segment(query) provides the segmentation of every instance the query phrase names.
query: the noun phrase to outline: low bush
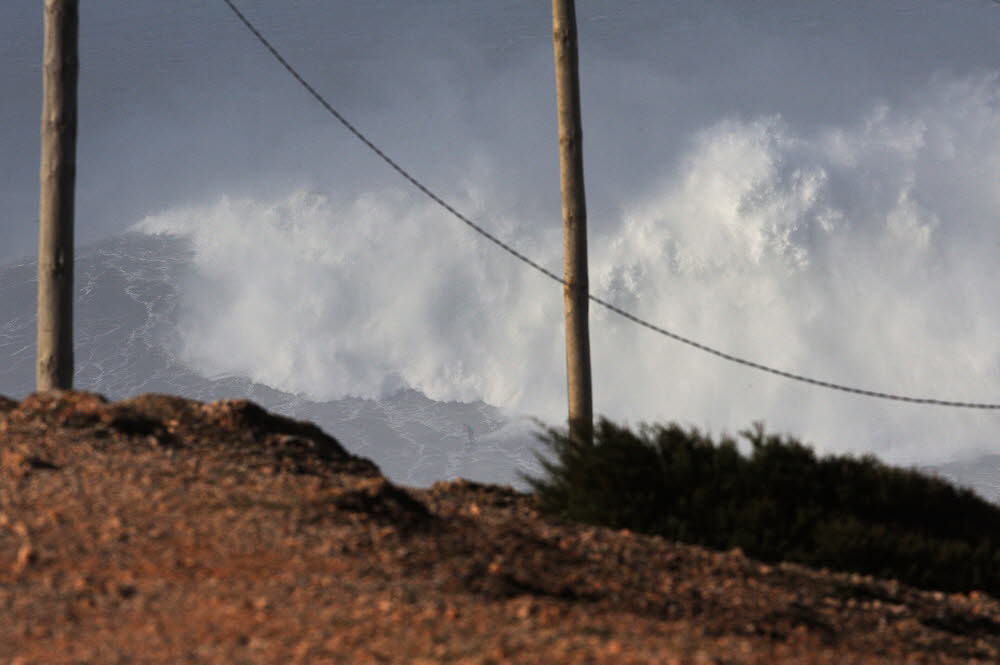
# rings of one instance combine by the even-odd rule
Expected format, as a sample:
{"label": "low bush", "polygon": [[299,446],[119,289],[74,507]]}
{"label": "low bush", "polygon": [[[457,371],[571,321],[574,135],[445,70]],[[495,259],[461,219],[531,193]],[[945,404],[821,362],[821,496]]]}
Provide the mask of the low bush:
{"label": "low bush", "polygon": [[521,474],[540,500],[544,512],[565,519],[659,535],[667,538],[721,549],[740,548],[749,555],[770,562],[784,560],[895,579],[921,587],[953,591],[980,589],[1000,597],[1000,507],[935,476],[884,464],[873,456],[817,456],[812,449],[793,438],[767,434],[760,423],[740,434],[752,445],[749,456],[740,453],[735,440],[724,436],[718,443],[696,430],[675,426],[643,426],[637,432],[602,419],[595,428],[593,444],[577,446],[564,432],[550,428],[538,437],[555,454],[551,459],[537,455],[545,473],[541,478]]}

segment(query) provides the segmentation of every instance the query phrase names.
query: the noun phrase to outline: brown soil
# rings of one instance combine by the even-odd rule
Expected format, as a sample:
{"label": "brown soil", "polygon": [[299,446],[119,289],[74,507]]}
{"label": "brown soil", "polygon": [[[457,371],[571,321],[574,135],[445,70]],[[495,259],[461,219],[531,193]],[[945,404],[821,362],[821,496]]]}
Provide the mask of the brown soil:
{"label": "brown soil", "polygon": [[31,396],[19,403],[0,398],[0,664],[116,663],[468,663],[615,663],[996,663],[1000,652],[1000,602],[981,593],[948,595],[867,577],[818,571],[795,565],[767,566],[735,552],[717,552],[650,537],[546,519],[539,515],[531,497],[504,487],[457,481],[418,491],[387,482],[372,462],[351,455],[316,427],[269,414],[246,400],[204,404],[172,397],[144,396],[111,405],[94,394],[69,392]]}

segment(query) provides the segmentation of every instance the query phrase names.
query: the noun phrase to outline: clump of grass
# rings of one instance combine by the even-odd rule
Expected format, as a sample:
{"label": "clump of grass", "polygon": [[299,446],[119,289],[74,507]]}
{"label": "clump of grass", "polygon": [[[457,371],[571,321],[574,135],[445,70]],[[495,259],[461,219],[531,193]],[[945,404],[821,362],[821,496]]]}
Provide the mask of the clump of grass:
{"label": "clump of grass", "polygon": [[577,445],[563,432],[550,428],[538,437],[555,454],[552,460],[537,456],[545,472],[542,478],[521,474],[539,499],[544,512],[565,519],[659,535],[666,538],[723,549],[739,547],[749,555],[767,561],[793,561],[812,566],[877,575],[923,587],[950,591],[983,590],[1000,596],[1000,507],[938,477],[884,464],[873,456],[817,456],[814,451],[794,438],[765,433],[761,423],[740,434],[752,445],[749,457],[740,452],[734,439],[724,436],[718,443],[695,429],[684,429],[675,424],[641,427],[638,432],[602,419],[595,428],[593,444]]}

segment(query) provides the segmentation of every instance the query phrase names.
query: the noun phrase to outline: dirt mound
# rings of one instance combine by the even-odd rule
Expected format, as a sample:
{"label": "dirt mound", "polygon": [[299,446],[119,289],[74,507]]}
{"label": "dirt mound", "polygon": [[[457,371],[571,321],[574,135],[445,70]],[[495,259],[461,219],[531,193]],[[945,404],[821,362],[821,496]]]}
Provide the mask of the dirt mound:
{"label": "dirt mound", "polygon": [[395,486],[370,461],[350,454],[333,438],[312,425],[276,416],[247,401],[199,402],[151,394],[113,404],[89,392],[52,392],[16,402],[0,398],[0,662],[5,663],[467,663],[994,663],[1000,653],[1000,602],[981,593],[949,595],[913,589],[895,582],[788,565],[766,566],[735,552],[716,552],[644,536],[545,519],[531,497],[501,486],[455,481],[420,490]]}
{"label": "dirt mound", "polygon": [[125,440],[138,440],[155,447],[169,447],[213,455],[225,454],[238,459],[244,464],[270,465],[276,469],[294,469],[302,472],[323,470],[358,475],[380,476],[378,468],[368,460],[350,454],[333,438],[311,423],[297,421],[269,413],[249,400],[225,400],[205,404],[173,396],[149,394],[112,404],[96,393],[52,391],[48,393],[30,395],[19,404],[7,401],[6,426],[13,438],[16,434],[21,446],[35,447],[39,453],[50,444],[53,433],[82,442],[86,440],[121,443]]}

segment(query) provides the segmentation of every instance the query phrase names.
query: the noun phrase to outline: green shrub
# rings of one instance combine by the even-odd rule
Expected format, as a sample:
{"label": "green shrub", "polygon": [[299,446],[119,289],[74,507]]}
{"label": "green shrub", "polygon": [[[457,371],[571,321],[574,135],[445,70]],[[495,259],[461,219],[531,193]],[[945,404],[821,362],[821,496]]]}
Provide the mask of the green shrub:
{"label": "green shrub", "polygon": [[870,455],[817,457],[813,450],[792,438],[766,434],[761,424],[741,434],[751,445],[750,456],[741,454],[733,438],[724,437],[718,443],[694,429],[685,430],[678,426],[642,426],[638,433],[603,419],[595,429],[593,445],[577,445],[563,432],[551,428],[538,437],[555,455],[550,459],[537,455],[545,473],[541,478],[521,474],[540,500],[544,512],[565,519],[659,535],[666,538],[723,549],[739,547],[750,556],[773,562],[783,560],[892,578],[918,586],[953,591],[981,589],[1000,596],[1000,507],[940,478],[887,465]]}

